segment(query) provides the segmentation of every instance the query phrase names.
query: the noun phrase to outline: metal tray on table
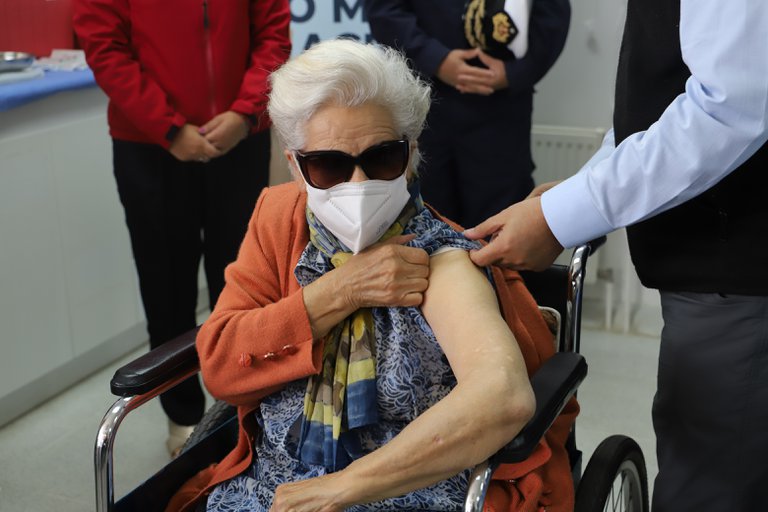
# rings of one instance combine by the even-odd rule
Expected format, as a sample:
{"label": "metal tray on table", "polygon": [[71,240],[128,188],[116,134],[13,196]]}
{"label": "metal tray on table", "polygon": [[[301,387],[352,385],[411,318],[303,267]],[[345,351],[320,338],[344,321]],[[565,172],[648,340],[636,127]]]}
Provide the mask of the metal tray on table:
{"label": "metal tray on table", "polygon": [[34,61],[34,56],[28,53],[22,52],[4,51],[0,51],[0,72],[17,71],[23,70],[31,66]]}

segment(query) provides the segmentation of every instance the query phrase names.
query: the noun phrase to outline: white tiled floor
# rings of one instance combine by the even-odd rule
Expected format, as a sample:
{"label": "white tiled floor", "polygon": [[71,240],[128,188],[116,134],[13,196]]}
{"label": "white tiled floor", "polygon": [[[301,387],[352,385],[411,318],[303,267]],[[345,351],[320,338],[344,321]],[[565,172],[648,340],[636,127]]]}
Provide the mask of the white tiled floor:
{"label": "white tiled floor", "polygon": [[653,481],[658,471],[655,450],[655,440],[651,423],[651,407],[656,385],[657,365],[659,342],[658,338],[624,335],[599,331],[583,330],[581,351],[589,364],[589,372],[578,393],[581,413],[576,422],[576,435],[577,445],[584,453],[585,463],[598,444],[607,437],[614,434],[623,434],[633,438],[640,445],[645,458],[648,475],[649,493],[653,491]]}
{"label": "white tiled floor", "polygon": [[[128,361],[130,357],[113,364],[0,430],[0,512],[80,512],[94,509],[93,445],[98,423],[114,399],[109,392],[109,381],[116,368]],[[650,485],[657,471],[650,417],[651,402],[655,386],[658,339],[584,329],[582,335],[582,351],[589,363],[589,375],[579,391],[582,412],[577,422],[577,441],[586,461],[598,443],[608,435],[620,433],[630,435],[641,445],[646,458]],[[120,429],[115,448],[115,471],[116,493],[118,497],[139,483],[143,477],[160,468],[167,460],[164,444],[166,429],[164,417],[158,403],[153,401],[128,416]]]}

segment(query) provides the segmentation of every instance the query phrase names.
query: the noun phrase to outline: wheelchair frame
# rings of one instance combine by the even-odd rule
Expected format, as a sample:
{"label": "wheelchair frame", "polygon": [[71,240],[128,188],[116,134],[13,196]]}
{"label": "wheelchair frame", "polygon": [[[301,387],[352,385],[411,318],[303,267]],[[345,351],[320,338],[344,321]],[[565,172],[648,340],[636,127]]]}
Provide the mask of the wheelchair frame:
{"label": "wheelchair frame", "polygon": [[[558,342],[559,351],[544,363],[531,379],[537,403],[535,414],[526,426],[509,444],[488,460],[475,467],[471,472],[464,508],[465,512],[481,512],[493,471],[501,464],[521,461],[527,458],[586,376],[587,365],[580,353],[581,312],[586,264],[589,256],[604,239],[575,248],[567,272],[567,286],[564,305],[562,301],[562,288],[556,285],[550,293],[559,294],[558,309],[565,321]],[[117,370],[111,382],[112,393],[121,397],[108,409],[99,426],[94,451],[96,512],[111,512],[115,511],[113,456],[114,442],[118,428],[127,414],[199,371],[199,364],[194,341],[198,329],[193,329]],[[644,462],[640,451],[641,468],[629,467],[633,494],[642,494],[639,506],[632,509],[636,512],[648,512]],[[572,430],[572,469],[575,487],[581,475],[581,454],[575,447]],[[627,467],[620,464],[615,469],[607,468],[617,475],[622,474],[622,488]],[[537,273],[522,273],[525,281],[538,279]],[[565,267],[554,266],[556,276],[561,278]],[[591,471],[588,465],[587,472],[601,476],[601,470]],[[601,478],[598,482],[605,488],[607,478]],[[637,454],[633,450],[632,455],[637,466]],[[540,298],[531,290],[538,303]],[[552,289],[552,283],[543,287]]]}

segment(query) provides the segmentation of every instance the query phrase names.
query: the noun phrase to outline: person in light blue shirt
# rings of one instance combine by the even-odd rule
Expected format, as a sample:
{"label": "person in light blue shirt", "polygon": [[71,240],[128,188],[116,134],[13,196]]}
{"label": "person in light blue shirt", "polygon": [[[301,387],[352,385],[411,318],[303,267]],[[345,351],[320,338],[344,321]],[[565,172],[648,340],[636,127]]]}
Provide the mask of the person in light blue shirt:
{"label": "person in light blue shirt", "polygon": [[768,2],[752,0],[629,0],[617,75],[614,123],[601,148],[577,174],[561,183],[540,185],[529,197],[464,233],[471,239],[491,237],[489,245],[471,255],[477,265],[496,263],[519,269],[543,269],[566,247],[571,247],[626,226],[633,263],[643,284],[660,290],[664,328],[661,335],[658,386],[653,409],[659,467],[653,498],[653,510],[763,510],[768,502],[768,332],[768,58]]}

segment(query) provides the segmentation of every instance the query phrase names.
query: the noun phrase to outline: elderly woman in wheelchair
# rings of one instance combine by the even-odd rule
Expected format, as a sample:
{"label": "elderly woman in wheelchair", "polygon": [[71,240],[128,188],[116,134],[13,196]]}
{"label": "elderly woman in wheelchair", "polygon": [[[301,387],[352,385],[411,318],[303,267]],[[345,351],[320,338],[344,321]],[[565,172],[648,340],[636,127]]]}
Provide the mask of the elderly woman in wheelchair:
{"label": "elderly woman in wheelchair", "polygon": [[[523,428],[536,407],[527,372],[542,358],[540,346],[552,343],[550,334],[518,277],[497,269],[479,269],[471,263],[467,252],[477,247],[421,201],[416,170],[420,155],[416,144],[429,107],[430,88],[413,73],[396,50],[341,40],[319,43],[272,74],[269,112],[283,145],[295,182],[266,189],[259,199],[237,259],[226,271],[226,286],[212,314],[199,331],[197,346],[204,380],[212,395],[237,406],[240,426],[238,446],[223,461],[197,475],[172,499],[169,509],[222,511],[461,510],[469,468],[491,456]],[[489,496],[493,510],[567,510],[573,507],[572,481],[563,446],[569,425],[567,421],[522,464],[502,466]]]}

